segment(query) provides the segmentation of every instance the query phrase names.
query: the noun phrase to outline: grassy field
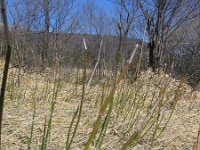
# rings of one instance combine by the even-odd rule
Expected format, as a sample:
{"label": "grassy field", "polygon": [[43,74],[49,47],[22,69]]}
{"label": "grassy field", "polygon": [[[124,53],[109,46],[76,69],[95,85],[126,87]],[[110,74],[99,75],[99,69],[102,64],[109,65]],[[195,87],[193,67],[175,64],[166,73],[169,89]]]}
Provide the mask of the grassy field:
{"label": "grassy field", "polygon": [[[106,77],[100,80],[94,78],[90,86],[83,88],[85,82],[82,82],[82,74],[83,70],[76,71],[57,68],[57,71],[50,69],[43,70],[42,72],[20,71],[16,68],[9,69],[9,78],[6,93],[3,121],[2,141],[4,150],[25,149],[42,149],[42,145],[46,144],[46,149],[53,150],[57,149],[59,150],[66,149],[67,144],[71,140],[70,148],[75,150],[84,149],[85,144],[88,140],[100,114],[100,125],[97,132],[90,145],[89,149],[99,149],[114,150],[126,148],[134,150],[151,149],[156,150],[160,149],[171,150],[185,150],[192,149],[197,139],[197,135],[200,123],[200,93],[196,91],[192,92],[191,88],[184,83],[184,80],[179,81],[172,78],[162,72],[155,74],[149,70],[142,73],[135,82],[131,83],[127,82],[123,79],[113,88],[115,84],[111,78]],[[110,101],[104,113],[100,113],[106,101]],[[80,112],[81,102],[83,103],[80,118],[78,118],[78,113]],[[0,70],[2,73],[3,65],[3,61],[0,62]],[[87,80],[90,75],[91,71],[87,70]],[[77,130],[74,130],[78,121]]]}

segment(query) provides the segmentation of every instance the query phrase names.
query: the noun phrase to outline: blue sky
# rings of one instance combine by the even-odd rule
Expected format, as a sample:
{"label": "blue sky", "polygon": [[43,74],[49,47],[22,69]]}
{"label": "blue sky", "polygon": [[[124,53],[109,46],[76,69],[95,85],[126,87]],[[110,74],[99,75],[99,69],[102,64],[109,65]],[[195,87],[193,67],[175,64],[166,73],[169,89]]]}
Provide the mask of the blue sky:
{"label": "blue sky", "polygon": [[110,1],[112,0],[77,0],[82,4],[83,4],[87,2],[93,2],[91,3],[95,4],[95,6],[106,11],[109,15],[113,15],[114,10],[115,12],[116,4],[112,2]]}
{"label": "blue sky", "polygon": [[[97,7],[102,8],[110,15],[112,15],[115,10],[115,3],[111,2],[111,0],[73,0],[76,2],[81,3],[81,5],[88,1],[93,2],[94,2],[94,3]],[[8,7],[9,6],[13,5],[11,4],[17,1],[15,0],[6,0],[6,2],[8,3]]]}
{"label": "blue sky", "polygon": [[109,13],[113,11],[114,11],[115,6],[113,5],[116,5],[108,0],[92,0],[97,4],[95,5],[99,6],[103,8]]}
{"label": "blue sky", "polygon": [[[118,17],[120,16],[116,16],[116,9],[118,5],[115,5],[117,4],[111,1],[113,0],[74,0],[74,2],[76,3],[75,5],[81,6],[77,8],[80,9],[81,9],[83,5],[89,2],[90,4],[90,2],[94,4],[96,8],[98,8],[100,10],[105,11],[110,18],[113,18]],[[16,2],[18,0],[6,0],[6,1],[8,5],[8,10],[7,8],[8,16],[8,20],[11,25],[13,21],[11,16],[10,13],[11,12],[13,12],[12,8],[12,4]],[[53,1],[57,1],[55,0],[50,0]],[[39,0],[35,0],[36,2]],[[21,0],[22,2],[24,1],[22,0]],[[26,1],[28,0],[23,0]]]}

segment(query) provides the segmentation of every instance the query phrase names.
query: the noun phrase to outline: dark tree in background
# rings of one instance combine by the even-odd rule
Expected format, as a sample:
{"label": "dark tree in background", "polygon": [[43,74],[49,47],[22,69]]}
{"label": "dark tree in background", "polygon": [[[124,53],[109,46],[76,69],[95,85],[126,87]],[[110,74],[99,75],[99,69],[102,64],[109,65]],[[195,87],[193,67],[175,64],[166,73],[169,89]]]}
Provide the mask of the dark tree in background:
{"label": "dark tree in background", "polygon": [[147,25],[146,29],[148,34],[149,44],[148,43],[149,49],[149,66],[154,70],[160,66],[161,66],[163,55],[165,55],[165,49],[167,49],[169,36],[170,37],[180,26],[180,25],[189,20],[193,18],[198,16],[199,14],[198,10],[200,6],[199,4],[199,0],[137,0],[139,6],[144,17],[144,21]]}

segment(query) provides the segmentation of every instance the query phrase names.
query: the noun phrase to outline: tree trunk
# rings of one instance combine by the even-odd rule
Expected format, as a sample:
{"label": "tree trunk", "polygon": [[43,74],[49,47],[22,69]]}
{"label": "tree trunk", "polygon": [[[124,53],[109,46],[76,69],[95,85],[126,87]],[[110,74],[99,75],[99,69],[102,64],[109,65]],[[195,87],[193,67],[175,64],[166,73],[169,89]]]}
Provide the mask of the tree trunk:
{"label": "tree trunk", "polygon": [[148,44],[149,50],[149,68],[150,66],[153,70],[154,72],[155,70],[155,65],[154,54],[155,44],[153,40]]}
{"label": "tree trunk", "polygon": [[42,57],[42,63],[48,63],[46,64],[50,65],[49,54],[48,56],[49,44],[49,34],[50,24],[49,9],[49,0],[44,0],[44,6],[45,22],[45,26],[44,41],[44,48],[41,55]]}

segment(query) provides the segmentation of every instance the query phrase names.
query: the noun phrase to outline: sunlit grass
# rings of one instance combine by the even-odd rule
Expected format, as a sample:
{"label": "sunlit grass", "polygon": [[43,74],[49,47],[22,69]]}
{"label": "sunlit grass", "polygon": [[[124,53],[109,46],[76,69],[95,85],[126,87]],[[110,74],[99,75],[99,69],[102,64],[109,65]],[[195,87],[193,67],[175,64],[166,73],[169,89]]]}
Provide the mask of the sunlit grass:
{"label": "sunlit grass", "polygon": [[[120,77],[121,81],[113,90],[113,81],[106,77],[100,80],[85,91],[85,98],[80,122],[73,140],[70,145],[71,149],[79,148],[83,149],[98,117],[99,113],[102,113],[100,117],[99,125],[102,126],[106,114],[101,112],[103,107],[105,112],[109,109],[104,107],[110,97],[113,99],[113,108],[110,116],[110,120],[106,132],[102,132],[101,129],[96,131],[96,135],[93,138],[89,149],[94,149],[100,147],[103,149],[108,146],[111,149],[124,149],[140,145],[144,147],[153,149],[162,145],[161,139],[167,142],[174,135],[166,133],[178,125],[170,122],[174,120],[173,116],[184,118],[179,111],[185,111],[189,109],[191,112],[195,113],[197,122],[193,124],[193,128],[189,127],[187,130],[195,131],[195,137],[198,130],[198,112],[199,110],[197,97],[195,98],[189,87],[184,83],[184,79],[179,81],[165,75],[162,71],[158,74],[154,74],[150,70],[142,72],[136,81],[132,83]],[[67,135],[73,133],[73,130],[69,131],[71,125],[72,130],[75,126],[72,124],[75,113],[80,103],[83,93],[82,89],[83,85],[77,83],[74,76],[68,75],[72,80],[63,80],[68,76],[62,74],[62,69],[60,68],[56,75],[53,71],[38,74],[33,72],[26,72],[18,78],[18,68],[14,68],[10,70],[5,105],[5,121],[10,122],[14,121],[17,116],[20,120],[20,114],[22,119],[20,127],[16,124],[16,131],[11,133],[7,132],[9,128],[4,127],[3,134],[3,146],[11,148],[14,140],[19,147],[26,149],[28,144],[29,149],[40,149],[42,145],[42,139],[47,138],[43,141],[48,144],[42,148],[45,149],[58,147],[65,150],[66,146]],[[27,137],[25,144],[21,143],[22,139],[14,137],[17,135],[23,135]],[[83,70],[80,69],[79,73],[76,76],[83,77]],[[195,139],[187,145],[194,146]],[[18,87],[15,83],[20,79],[20,84]],[[181,145],[177,143],[177,147],[181,150]],[[170,142],[176,144],[173,140]],[[72,74],[76,74],[75,70]]]}

